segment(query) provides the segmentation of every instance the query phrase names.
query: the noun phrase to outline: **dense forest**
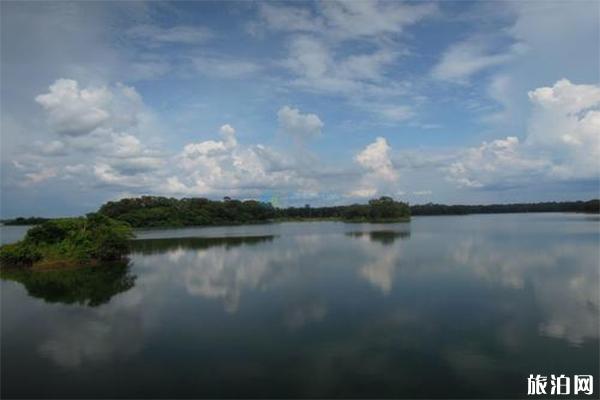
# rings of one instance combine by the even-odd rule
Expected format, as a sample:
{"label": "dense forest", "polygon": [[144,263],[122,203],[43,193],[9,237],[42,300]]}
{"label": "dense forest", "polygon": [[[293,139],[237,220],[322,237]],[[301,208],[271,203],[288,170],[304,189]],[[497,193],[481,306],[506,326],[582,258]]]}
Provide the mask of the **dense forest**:
{"label": "dense forest", "polygon": [[149,196],[145,196],[137,198],[128,198],[113,202],[106,203],[99,209],[99,213],[115,219],[129,223],[132,227],[167,227],[256,223],[289,219],[334,219],[348,221],[388,221],[407,220],[410,216],[410,210],[408,204],[395,201],[389,197],[383,197],[371,200],[366,204],[357,204],[345,206],[312,208],[308,205],[300,208],[275,208],[269,203],[252,200],[241,201],[225,197],[223,201],[215,201],[202,198],[186,198],[180,199]]}

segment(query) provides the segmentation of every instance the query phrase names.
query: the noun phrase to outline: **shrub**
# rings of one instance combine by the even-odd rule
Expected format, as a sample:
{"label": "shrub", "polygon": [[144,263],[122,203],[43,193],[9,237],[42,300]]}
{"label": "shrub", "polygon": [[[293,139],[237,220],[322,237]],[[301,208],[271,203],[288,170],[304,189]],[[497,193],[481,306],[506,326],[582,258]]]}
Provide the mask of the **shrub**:
{"label": "shrub", "polygon": [[21,242],[13,244],[8,244],[0,247],[0,264],[5,265],[31,265],[42,258],[41,252],[36,249]]}

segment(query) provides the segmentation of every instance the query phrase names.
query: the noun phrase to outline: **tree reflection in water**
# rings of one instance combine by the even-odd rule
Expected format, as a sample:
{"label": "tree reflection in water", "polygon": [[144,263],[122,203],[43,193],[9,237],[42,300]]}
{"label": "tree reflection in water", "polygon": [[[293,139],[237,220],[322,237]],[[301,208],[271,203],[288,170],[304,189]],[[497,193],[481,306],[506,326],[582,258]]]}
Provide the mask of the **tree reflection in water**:
{"label": "tree reflection in water", "polygon": [[349,232],[345,235],[357,238],[368,237],[370,241],[380,243],[384,245],[392,244],[398,239],[408,239],[410,236],[410,230],[401,231],[395,230],[383,230],[379,231],[375,231],[365,232],[360,231],[356,232]]}
{"label": "tree reflection in water", "polygon": [[135,240],[132,242],[131,249],[133,253],[138,253],[146,255],[153,254],[159,254],[179,249],[186,250],[201,250],[216,246],[222,246],[226,248],[234,247],[242,245],[250,245],[273,241],[276,235],[263,235],[261,236],[218,237],[183,237],[160,239],[151,239]]}
{"label": "tree reflection in water", "polygon": [[55,270],[43,270],[17,269],[3,270],[0,274],[1,280],[9,280],[21,283],[26,289],[29,295],[43,300],[49,303],[79,304],[94,307],[107,303],[114,295],[127,291],[134,286],[136,277],[130,273],[128,261],[116,262],[84,267]]}

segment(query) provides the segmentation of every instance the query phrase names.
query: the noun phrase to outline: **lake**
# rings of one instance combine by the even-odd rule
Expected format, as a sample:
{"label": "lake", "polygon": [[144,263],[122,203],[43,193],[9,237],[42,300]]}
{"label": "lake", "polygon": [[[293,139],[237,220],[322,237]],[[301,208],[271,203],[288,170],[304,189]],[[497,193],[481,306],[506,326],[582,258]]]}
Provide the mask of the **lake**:
{"label": "lake", "polygon": [[[348,224],[337,222],[311,222],[242,226],[139,231],[128,263],[76,270],[5,276],[1,283],[2,397],[186,398],[193,397],[234,397],[527,398],[527,377],[531,374],[594,375],[594,398],[599,392],[599,217],[576,214],[509,214],[489,215],[414,217],[410,223],[386,224]],[[25,231],[19,227],[2,227],[3,239],[17,240]]]}

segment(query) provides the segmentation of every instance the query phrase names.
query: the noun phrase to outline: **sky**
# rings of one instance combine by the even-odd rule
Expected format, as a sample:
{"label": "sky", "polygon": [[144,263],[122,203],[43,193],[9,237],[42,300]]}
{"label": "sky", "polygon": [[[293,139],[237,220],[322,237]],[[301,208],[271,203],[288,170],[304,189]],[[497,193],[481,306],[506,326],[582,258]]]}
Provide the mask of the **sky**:
{"label": "sky", "polygon": [[0,216],[69,216],[93,211],[108,200],[144,195],[268,200],[278,206],[349,204],[384,195],[412,203],[476,204],[597,199],[600,187],[600,1],[488,1],[394,2],[357,0],[342,2],[1,2],[1,188]]}

